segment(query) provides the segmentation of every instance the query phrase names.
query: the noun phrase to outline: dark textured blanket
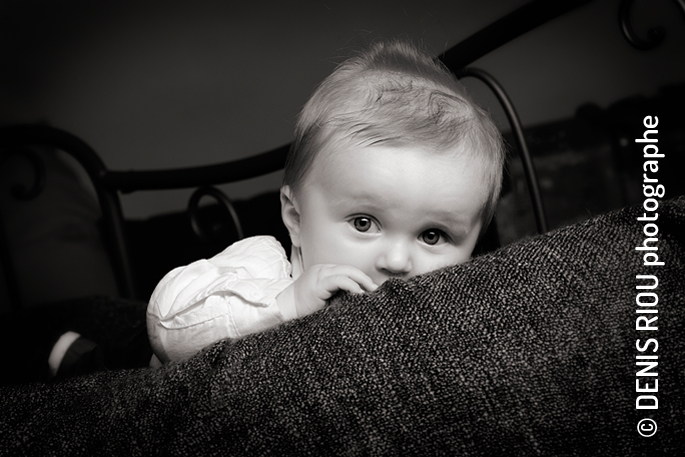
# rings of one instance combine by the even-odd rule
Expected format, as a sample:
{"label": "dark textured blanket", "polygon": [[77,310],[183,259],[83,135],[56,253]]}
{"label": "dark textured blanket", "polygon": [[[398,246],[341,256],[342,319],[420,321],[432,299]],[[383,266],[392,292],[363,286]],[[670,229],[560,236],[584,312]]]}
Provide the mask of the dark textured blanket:
{"label": "dark textured blanket", "polygon": [[[512,245],[467,263],[405,282],[391,281],[369,296],[338,296],[326,310],[267,332],[237,341],[217,343],[186,362],[157,369],[113,370],[52,384],[37,383],[0,389],[0,455],[330,455],[417,455],[445,453],[452,455],[570,455],[585,456],[684,455],[685,419],[685,198],[676,201],[660,202],[657,241],[645,244],[643,208],[624,210]],[[652,437],[641,437],[638,422],[649,417],[659,427]],[[644,265],[645,254],[657,254],[660,266]],[[643,421],[640,430],[647,435],[650,429]],[[658,250],[635,250],[644,245]]]}

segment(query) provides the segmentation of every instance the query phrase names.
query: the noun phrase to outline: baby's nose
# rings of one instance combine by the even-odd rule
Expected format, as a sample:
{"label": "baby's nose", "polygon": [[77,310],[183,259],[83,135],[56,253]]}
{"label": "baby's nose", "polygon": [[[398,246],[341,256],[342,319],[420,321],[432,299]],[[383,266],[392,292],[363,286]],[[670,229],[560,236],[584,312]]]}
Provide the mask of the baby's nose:
{"label": "baby's nose", "polygon": [[409,275],[412,269],[412,262],[409,248],[405,243],[399,242],[391,244],[383,254],[379,257],[378,268],[388,275],[391,276],[405,277]]}

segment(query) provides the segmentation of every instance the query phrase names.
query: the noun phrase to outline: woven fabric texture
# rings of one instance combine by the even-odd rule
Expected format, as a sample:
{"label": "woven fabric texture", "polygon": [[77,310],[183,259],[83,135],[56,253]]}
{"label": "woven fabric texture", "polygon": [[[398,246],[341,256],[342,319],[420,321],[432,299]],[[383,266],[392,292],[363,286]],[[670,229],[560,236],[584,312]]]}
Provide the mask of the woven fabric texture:
{"label": "woven fabric texture", "polygon": [[[440,454],[477,456],[580,455],[682,455],[685,426],[685,198],[660,203],[657,253],[664,266],[643,265],[644,222],[638,221],[643,207],[625,209],[508,246],[467,263],[402,282],[391,280],[371,295],[339,295],[321,312],[239,340],[218,342],[182,364],[171,363],[159,369],[111,370],[54,384],[38,383],[0,388],[0,455],[431,455]],[[658,281],[655,330],[636,331],[638,280],[637,275],[656,275]],[[636,379],[644,386],[658,380],[658,409],[636,410]],[[658,355],[657,377],[637,377],[636,355]],[[644,439],[635,429],[641,418],[652,418],[659,425],[656,435]],[[638,352],[636,340],[658,339],[658,352]]]}

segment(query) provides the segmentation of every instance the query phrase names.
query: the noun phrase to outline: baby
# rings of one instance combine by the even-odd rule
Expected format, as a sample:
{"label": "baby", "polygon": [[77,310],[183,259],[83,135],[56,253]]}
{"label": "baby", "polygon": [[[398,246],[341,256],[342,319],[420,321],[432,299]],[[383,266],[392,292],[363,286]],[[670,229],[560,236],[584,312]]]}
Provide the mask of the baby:
{"label": "baby", "polygon": [[238,338],[323,309],[327,300],[340,290],[355,293],[371,292],[390,278],[404,279],[469,260],[476,243],[492,218],[501,185],[504,156],[501,136],[488,115],[472,102],[454,76],[430,57],[404,42],[378,43],[341,64],[315,91],[298,117],[294,141],[286,163],[284,184],[281,190],[282,218],[292,240],[291,264],[279,243],[269,236],[243,239],[209,260],[201,260],[167,273],[154,291],[147,310],[148,332],[155,355],[160,362],[185,360],[209,344],[225,338]]}

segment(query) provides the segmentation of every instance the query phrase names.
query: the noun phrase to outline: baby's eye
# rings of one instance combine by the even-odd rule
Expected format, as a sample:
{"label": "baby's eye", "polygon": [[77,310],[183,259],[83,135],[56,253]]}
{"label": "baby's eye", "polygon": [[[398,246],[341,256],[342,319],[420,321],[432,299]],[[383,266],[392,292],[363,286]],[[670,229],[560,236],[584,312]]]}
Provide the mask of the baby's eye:
{"label": "baby's eye", "polygon": [[444,241],[444,237],[441,231],[433,229],[427,230],[421,233],[420,237],[423,242],[429,245],[435,245],[442,241]]}
{"label": "baby's eye", "polygon": [[362,216],[358,216],[353,219],[352,222],[356,230],[360,232],[367,232],[373,227],[374,223],[371,218]]}

